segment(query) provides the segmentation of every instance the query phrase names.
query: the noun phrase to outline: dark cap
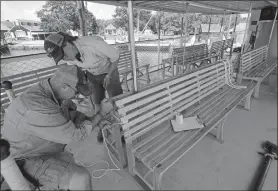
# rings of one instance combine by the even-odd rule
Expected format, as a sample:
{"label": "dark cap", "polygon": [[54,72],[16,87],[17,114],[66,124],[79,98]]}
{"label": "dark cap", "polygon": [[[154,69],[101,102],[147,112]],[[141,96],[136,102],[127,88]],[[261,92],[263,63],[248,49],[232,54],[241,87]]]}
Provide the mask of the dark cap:
{"label": "dark cap", "polygon": [[92,88],[92,84],[89,84],[91,83],[87,81],[84,73],[78,66],[74,65],[60,65],[56,72],[55,73],[52,78],[56,78],[55,79],[60,81],[60,83],[66,84],[73,88],[75,88],[78,92],[85,96],[91,95],[93,90]]}
{"label": "dark cap", "polygon": [[63,47],[65,39],[64,36],[57,33],[58,34],[52,34],[47,37],[44,42],[44,48],[48,56],[53,58],[56,64],[64,57]]}

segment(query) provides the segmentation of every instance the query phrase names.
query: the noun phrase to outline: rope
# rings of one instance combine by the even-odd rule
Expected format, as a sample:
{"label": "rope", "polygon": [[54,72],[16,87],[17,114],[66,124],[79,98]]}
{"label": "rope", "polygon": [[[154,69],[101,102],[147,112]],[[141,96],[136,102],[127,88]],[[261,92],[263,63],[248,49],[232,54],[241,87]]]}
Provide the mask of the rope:
{"label": "rope", "polygon": [[[117,168],[113,169],[111,169],[109,163],[107,161],[103,160],[101,160],[97,162],[92,164],[86,165],[80,161],[76,160],[75,159],[76,164],[77,164],[86,168],[95,166],[97,164],[102,162],[106,164],[107,164],[107,168],[101,168],[93,171],[92,174],[93,178],[101,178],[105,175],[110,171],[120,171],[121,169],[122,168],[118,167],[112,158],[107,145],[106,141],[104,139],[104,143],[109,157],[112,162]],[[118,125],[126,124],[128,122],[126,121],[122,123],[114,123],[109,126],[111,129],[111,126]],[[94,173],[98,172],[102,172],[100,171],[104,171],[104,173],[102,175],[98,176],[94,176]],[[109,127],[104,127],[102,130],[102,135],[104,138],[104,130],[108,128]],[[112,116],[118,119],[120,119],[112,113],[111,114]]]}
{"label": "rope", "polygon": [[227,85],[233,88],[238,89],[243,89],[248,87],[245,86],[237,85],[232,82],[232,77],[231,79],[232,73],[232,67],[230,61],[226,59],[221,60],[223,61],[225,70],[225,81]]}

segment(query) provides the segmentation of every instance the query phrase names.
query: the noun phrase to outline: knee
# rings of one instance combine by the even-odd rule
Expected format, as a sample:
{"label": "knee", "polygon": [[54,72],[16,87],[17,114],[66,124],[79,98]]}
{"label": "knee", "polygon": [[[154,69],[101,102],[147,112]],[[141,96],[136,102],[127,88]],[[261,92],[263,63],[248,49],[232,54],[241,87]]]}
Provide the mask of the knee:
{"label": "knee", "polygon": [[91,177],[89,172],[86,168],[80,167],[76,167],[74,170],[74,172],[70,181],[70,190],[91,190]]}

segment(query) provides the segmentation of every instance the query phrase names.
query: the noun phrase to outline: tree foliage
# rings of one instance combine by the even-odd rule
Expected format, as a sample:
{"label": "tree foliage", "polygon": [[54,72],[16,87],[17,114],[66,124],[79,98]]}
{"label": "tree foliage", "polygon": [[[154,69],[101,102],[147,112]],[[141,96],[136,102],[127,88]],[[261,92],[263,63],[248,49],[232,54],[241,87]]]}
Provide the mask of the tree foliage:
{"label": "tree foliage", "polygon": [[[114,16],[113,14],[114,26],[117,28],[121,27],[126,29],[127,31],[128,29],[128,19],[127,8],[123,7],[116,7],[115,12]],[[139,30],[142,31],[147,23],[151,17],[152,16],[151,11],[141,10],[140,9],[139,20]],[[138,24],[137,23],[138,10],[134,8],[133,13],[133,20],[134,28],[136,29]],[[155,18],[153,17],[150,21],[148,25],[148,26],[154,30],[155,30],[156,26],[155,25]]]}
{"label": "tree foliage", "polygon": [[[41,21],[41,28],[46,31],[61,31],[66,32],[70,30],[79,31],[80,29],[79,17],[77,7],[77,5],[75,1],[46,1],[45,5],[43,5],[41,10],[37,11],[36,13],[38,17]],[[87,9],[85,5],[85,19],[84,17],[85,22],[86,32],[91,32],[96,33],[97,31],[97,24],[95,16],[90,12]]]}

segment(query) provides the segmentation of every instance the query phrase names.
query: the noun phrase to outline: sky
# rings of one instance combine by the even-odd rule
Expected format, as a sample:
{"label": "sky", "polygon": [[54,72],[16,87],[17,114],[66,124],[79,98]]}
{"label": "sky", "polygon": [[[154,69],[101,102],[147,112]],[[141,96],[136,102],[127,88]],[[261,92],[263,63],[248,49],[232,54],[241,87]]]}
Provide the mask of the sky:
{"label": "sky", "polygon": [[[36,15],[35,12],[41,9],[43,5],[44,5],[46,1],[3,1],[1,0],[1,20],[8,20],[13,21],[17,19],[36,20],[40,21],[39,20]],[[93,13],[96,17],[98,19],[112,19],[112,15],[114,14],[114,9],[117,7],[113,6],[107,5],[89,2],[88,3],[88,10]]]}

